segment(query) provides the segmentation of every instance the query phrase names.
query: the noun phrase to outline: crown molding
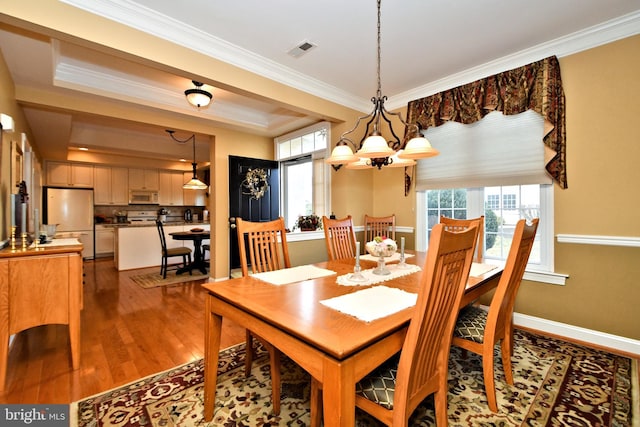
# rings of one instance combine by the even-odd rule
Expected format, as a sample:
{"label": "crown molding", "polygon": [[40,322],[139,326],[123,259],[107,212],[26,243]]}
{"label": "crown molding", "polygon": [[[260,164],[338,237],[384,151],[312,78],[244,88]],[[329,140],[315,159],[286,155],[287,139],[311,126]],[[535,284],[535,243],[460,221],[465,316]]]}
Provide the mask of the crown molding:
{"label": "crown molding", "polygon": [[[62,2],[153,35],[286,85],[350,108],[363,112],[370,112],[370,100],[357,97],[347,92],[310,77],[197,29],[184,23],[128,0],[112,0],[108,2],[97,2],[93,0],[61,0]],[[536,46],[463,71],[395,95],[389,96],[385,106],[390,110],[405,107],[408,102],[421,98],[495,74],[531,63],[552,55],[562,57],[605,44],[640,33],[640,11],[638,11]]]}
{"label": "crown molding", "polygon": [[386,103],[390,110],[404,107],[410,101],[422,98],[508,70],[526,65],[553,55],[559,58],[632,36],[640,33],[640,11],[638,11],[542,44],[533,47],[463,71],[390,97]]}
{"label": "crown molding", "polygon": [[364,112],[369,110],[370,100],[360,98],[340,89],[281,65],[271,60],[190,26],[182,22],[128,0],[111,0],[107,2],[97,2],[93,0],[60,0],[63,2],[91,13],[131,27],[227,63],[242,69],[255,73],[272,80],[333,102]]}

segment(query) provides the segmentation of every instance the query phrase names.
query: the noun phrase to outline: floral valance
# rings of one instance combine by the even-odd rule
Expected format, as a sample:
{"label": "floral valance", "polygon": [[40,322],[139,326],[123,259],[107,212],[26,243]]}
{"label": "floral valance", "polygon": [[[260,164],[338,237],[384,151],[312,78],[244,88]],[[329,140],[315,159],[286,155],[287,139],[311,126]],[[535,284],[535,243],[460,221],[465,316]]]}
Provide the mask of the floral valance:
{"label": "floral valance", "polygon": [[566,168],[565,101],[558,60],[553,56],[518,68],[501,73],[430,96],[409,102],[406,121],[419,124],[422,129],[438,126],[448,121],[454,121],[466,124],[476,122],[492,111],[500,111],[506,115],[518,114],[530,109],[539,113],[545,120],[545,135],[543,139],[545,146],[545,158],[546,170],[562,188],[567,188]]}

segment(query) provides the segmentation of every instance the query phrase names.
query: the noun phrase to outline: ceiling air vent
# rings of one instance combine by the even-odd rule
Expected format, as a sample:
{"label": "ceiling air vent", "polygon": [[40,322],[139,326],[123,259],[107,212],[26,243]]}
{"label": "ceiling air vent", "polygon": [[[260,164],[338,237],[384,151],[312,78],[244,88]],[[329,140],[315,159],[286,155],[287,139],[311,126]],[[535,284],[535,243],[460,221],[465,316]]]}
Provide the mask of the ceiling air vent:
{"label": "ceiling air vent", "polygon": [[303,55],[303,54],[316,47],[316,45],[308,41],[305,41],[300,43],[295,47],[288,51],[288,54],[292,56],[297,58]]}

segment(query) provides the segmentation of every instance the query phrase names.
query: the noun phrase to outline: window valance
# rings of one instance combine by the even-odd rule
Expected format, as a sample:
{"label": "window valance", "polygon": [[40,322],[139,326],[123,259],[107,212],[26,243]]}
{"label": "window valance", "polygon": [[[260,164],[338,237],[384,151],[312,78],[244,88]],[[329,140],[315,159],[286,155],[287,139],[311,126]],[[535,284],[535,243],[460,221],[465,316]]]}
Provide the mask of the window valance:
{"label": "window valance", "polygon": [[407,121],[419,124],[422,129],[438,126],[448,121],[453,121],[465,124],[474,123],[493,111],[500,111],[505,115],[519,114],[530,109],[540,114],[544,119],[545,169],[562,188],[567,188],[566,167],[565,100],[560,73],[559,63],[556,57],[552,56],[539,61],[420,99],[408,102]]}

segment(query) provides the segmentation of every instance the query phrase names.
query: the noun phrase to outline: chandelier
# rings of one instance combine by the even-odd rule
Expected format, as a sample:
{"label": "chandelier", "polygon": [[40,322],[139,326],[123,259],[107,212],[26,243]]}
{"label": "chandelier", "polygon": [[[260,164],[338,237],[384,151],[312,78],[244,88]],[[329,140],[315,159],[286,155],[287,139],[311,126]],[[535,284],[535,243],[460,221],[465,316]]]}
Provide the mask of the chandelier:
{"label": "chandelier", "polygon": [[209,188],[207,187],[209,186],[197,178],[196,170],[197,166],[195,154],[195,134],[193,134],[189,137],[183,140],[176,138],[173,130],[165,130],[170,136],[173,140],[181,144],[184,144],[191,140],[192,140],[193,144],[193,164],[192,162],[193,173],[192,177],[188,182],[183,185],[183,189],[201,190]]}
{"label": "chandelier", "polygon": [[[381,0],[377,0],[377,89],[376,96],[371,98],[374,108],[370,114],[358,118],[353,128],[342,134],[326,163],[331,164],[337,171],[343,164],[348,169],[369,169],[373,167],[380,169],[384,166],[393,167],[402,167],[416,165],[415,159],[431,157],[438,155],[439,151],[433,148],[427,139],[421,135],[419,126],[414,123],[407,123],[400,114],[387,111],[384,106],[387,97],[382,95],[380,71],[381,42]],[[405,137],[401,140],[392,127],[391,117],[397,117],[405,127]],[[366,129],[358,144],[351,138],[362,121],[366,121]],[[387,125],[388,132],[392,137],[388,142],[382,135],[381,130],[384,121]]]}
{"label": "chandelier", "polygon": [[192,79],[192,83],[194,84],[195,88],[185,90],[184,94],[185,94],[187,101],[193,106],[199,108],[208,106],[212,99],[212,94],[206,90],[202,89],[203,84]]}

